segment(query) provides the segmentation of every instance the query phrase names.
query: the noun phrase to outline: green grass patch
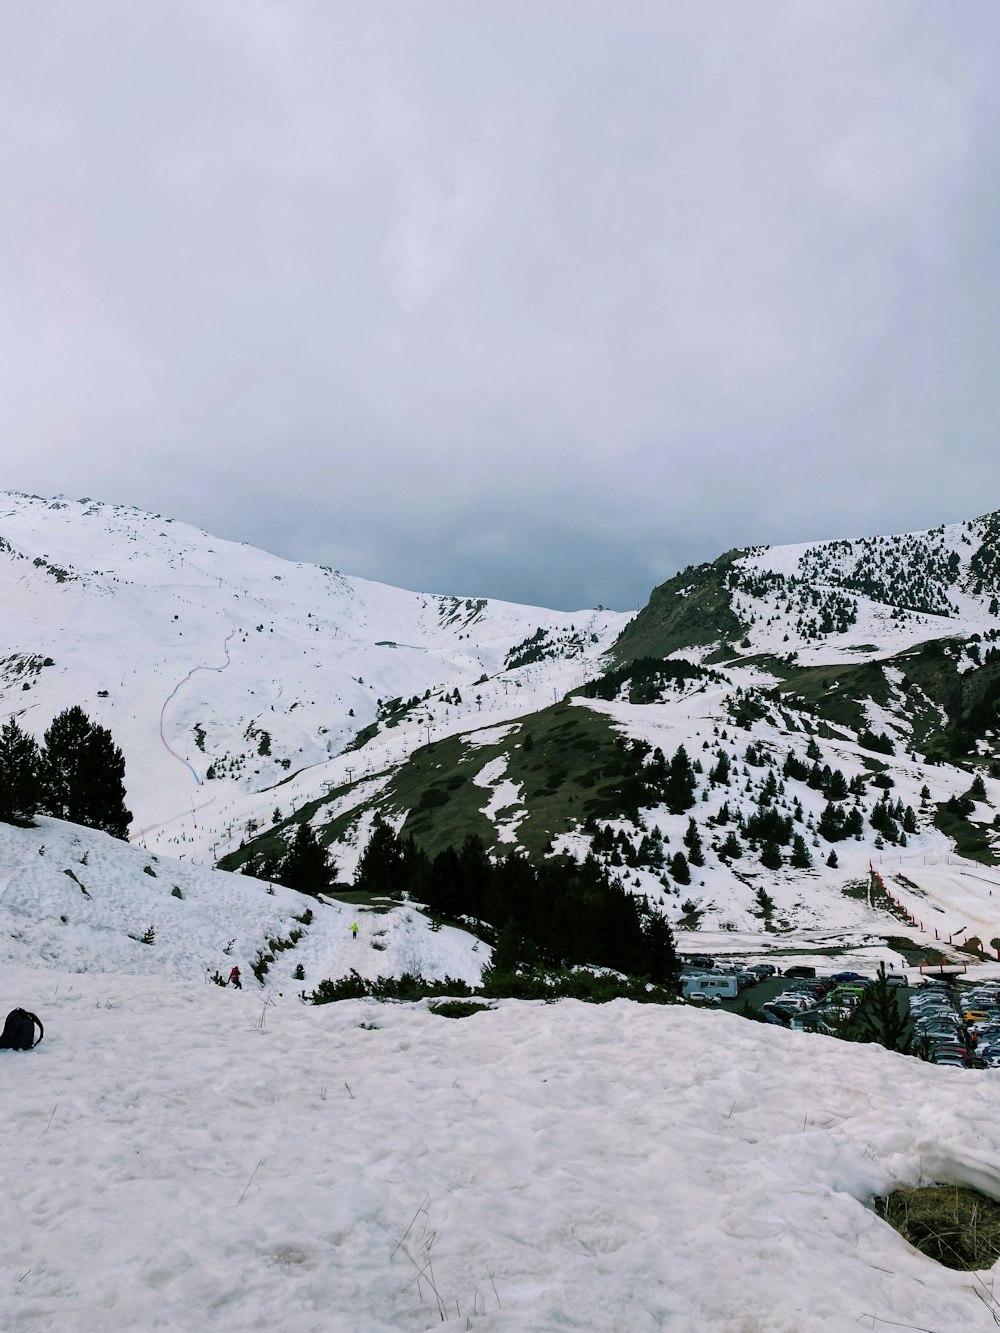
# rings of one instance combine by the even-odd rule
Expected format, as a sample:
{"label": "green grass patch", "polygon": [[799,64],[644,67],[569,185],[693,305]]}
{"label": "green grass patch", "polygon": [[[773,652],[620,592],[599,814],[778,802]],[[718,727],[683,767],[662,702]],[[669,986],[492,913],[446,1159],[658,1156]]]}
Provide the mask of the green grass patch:
{"label": "green grass patch", "polygon": [[691,646],[707,645],[722,640],[738,641],[744,637],[746,628],[733,612],[731,594],[724,581],[733,562],[746,552],[734,550],[726,553],[710,564],[690,566],[653,590],[647,605],[626,627],[612,649],[611,657],[615,665],[621,666],[636,658],[669,656],[673,652]]}
{"label": "green grass patch", "polygon": [[819,718],[830,724],[858,732],[868,724],[864,704],[869,699],[884,707],[890,703],[891,689],[881,664],[876,661],[800,668],[779,687],[782,693],[792,697],[802,697],[807,707]]}
{"label": "green grass patch", "polygon": [[401,833],[404,838],[411,836],[432,856],[449,845],[461,846],[468,834],[477,834],[489,847],[496,841],[493,823],[480,812],[489,802],[490,792],[472,781],[485,764],[504,752],[505,743],[478,747],[470,745],[460,736],[451,736],[416,750],[393,776],[378,803],[383,810],[394,813],[408,812]]}
{"label": "green grass patch", "polygon": [[461,736],[450,737],[417,751],[392,779],[379,802],[387,811],[408,811],[401,833],[404,838],[411,835],[432,856],[449,845],[460,846],[469,834],[477,834],[492,852],[510,845],[498,843],[494,824],[481,812],[491,799],[489,790],[475,784],[474,778],[489,762],[501,756],[508,760],[504,778],[519,786],[523,803],[512,806],[509,813],[527,811],[517,828],[517,841],[534,860],[543,857],[556,835],[576,829],[589,815],[615,817],[621,815],[621,784],[629,764],[615,743],[620,734],[607,716],[584,705],[562,701],[526,718],[495,745],[471,745]]}
{"label": "green grass patch", "polygon": [[940,964],[951,962],[950,957],[933,946],[922,944],[907,937],[883,936],[886,946],[900,954],[905,960],[908,966],[918,966],[922,963]]}
{"label": "green grass patch", "polygon": [[1000,860],[991,843],[990,828],[973,822],[964,816],[948,808],[947,803],[937,803],[933,824],[955,842],[955,850],[959,855],[986,865],[1000,865]]}

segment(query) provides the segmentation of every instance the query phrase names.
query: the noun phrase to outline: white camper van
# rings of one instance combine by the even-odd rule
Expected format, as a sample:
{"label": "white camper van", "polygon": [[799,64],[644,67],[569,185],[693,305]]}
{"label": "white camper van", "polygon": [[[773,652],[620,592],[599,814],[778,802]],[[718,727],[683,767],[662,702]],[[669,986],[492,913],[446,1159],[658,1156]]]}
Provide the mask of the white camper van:
{"label": "white camper van", "polygon": [[709,998],[736,998],[738,994],[738,981],[735,975],[704,974],[682,976],[682,995],[685,999],[693,992],[699,992]]}

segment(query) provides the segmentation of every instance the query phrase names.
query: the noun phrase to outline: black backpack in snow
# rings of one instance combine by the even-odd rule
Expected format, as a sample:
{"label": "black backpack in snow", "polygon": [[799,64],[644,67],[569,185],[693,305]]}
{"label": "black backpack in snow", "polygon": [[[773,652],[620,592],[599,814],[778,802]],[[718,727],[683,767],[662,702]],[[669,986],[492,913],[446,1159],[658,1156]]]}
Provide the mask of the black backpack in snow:
{"label": "black backpack in snow", "polygon": [[[43,1025],[36,1015],[20,1008],[15,1008],[7,1016],[0,1038],[0,1049],[26,1050],[30,1049],[43,1039],[44,1033]],[[35,1024],[39,1029],[37,1041],[35,1039]]]}

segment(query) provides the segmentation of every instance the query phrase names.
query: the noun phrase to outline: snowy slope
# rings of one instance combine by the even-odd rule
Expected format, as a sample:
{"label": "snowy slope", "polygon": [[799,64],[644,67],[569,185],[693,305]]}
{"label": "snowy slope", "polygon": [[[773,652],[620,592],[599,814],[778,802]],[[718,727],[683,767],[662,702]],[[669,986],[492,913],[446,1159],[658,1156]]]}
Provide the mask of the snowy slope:
{"label": "snowy slope", "polygon": [[[56,712],[75,703],[108,729],[124,752],[133,837],[151,847],[185,851],[208,861],[239,841],[239,829],[316,796],[328,787],[393,762],[415,746],[484,718],[525,712],[594,674],[595,664],[629,617],[608,611],[556,612],[481,599],[416,594],[313,566],[289,562],[242,544],[218,540],[195,528],[124,506],[4,493],[0,497],[0,716],[14,716],[40,737]],[[420,699],[359,756],[343,752],[360,731],[376,722],[380,701]],[[517,648],[542,631],[541,660],[508,669]]]}
{"label": "snowy slope", "polygon": [[793,649],[800,665],[862,660],[873,653],[885,658],[923,641],[944,636],[962,637],[1000,627],[1000,560],[998,515],[991,515],[922,532],[752,549],[735,561],[729,578],[733,610],[746,629],[748,642],[742,651],[783,655]]}
{"label": "snowy slope", "polygon": [[[503,744],[518,744],[521,717],[597,671],[598,656],[627,617],[576,615],[420,596],[287,563],[133,510],[4,496],[0,554],[4,623],[2,710],[40,732],[58,709],[79,702],[124,746],[138,830],[133,846],[49,818],[26,830],[0,825],[0,942],[6,1003],[38,1012],[47,1037],[31,1054],[1,1052],[0,1115],[6,1128],[0,1328],[69,1331],[248,1329],[358,1333],[433,1328],[788,1333],[907,1327],[955,1333],[995,1328],[1000,1315],[993,1275],[946,1271],[911,1249],[871,1211],[872,1196],[917,1181],[970,1183],[1000,1198],[997,1072],[941,1069],[901,1056],[685,1007],[504,1003],[456,1022],[419,1005],[301,1005],[298,992],[354,968],[367,977],[411,971],[478,981],[489,951],[462,930],[434,930],[410,903],[382,912],[312,898],[198,864],[280,806],[286,815],[329,785],[344,809],[365,807],[340,868],[349,874],[387,771],[426,740],[468,730],[476,799],[516,847],[522,790]],[[711,840],[722,801],[752,810],[767,767],[744,764],[748,744],[776,761],[808,739],[776,710],[734,727],[732,694],[765,681],[758,666],[734,664],[718,680],[667,692],[660,702],[576,701],[667,754],[681,743],[708,768],[723,747],[733,760],[732,786],[713,789],[701,774],[695,813],[705,832],[705,864],[683,890],[641,866],[624,872],[629,886],[667,904],[675,919],[690,894],[701,913],[682,945],[736,957],[771,953],[870,970],[879,958],[900,962],[885,936],[1000,935],[1000,871],[962,860],[929,821],[933,804],[968,786],[969,772],[898,753],[891,761],[892,795],[920,812],[907,846],[876,848],[872,834],[836,844],[841,866],[766,872],[752,856],[726,865]],[[842,889],[871,859],[921,926],[911,928]],[[433,692],[356,752],[336,753],[386,698]],[[820,737],[824,760],[851,777],[872,776],[871,758],[848,731]],[[975,532],[967,525],[943,545],[960,556],[945,633],[978,608],[963,608]],[[758,598],[757,649],[783,644],[775,599]],[[782,809],[801,796],[804,830],[814,827],[825,799],[789,779]],[[679,848],[689,819],[661,807],[644,813]],[[236,962],[244,973],[241,993],[209,983]],[[982,822],[1000,805],[1000,780],[987,777]],[[776,904],[767,929],[756,905],[761,886]],[[867,718],[880,731],[898,725],[890,707]],[[578,830],[563,841],[582,856],[590,836]],[[273,958],[259,983],[250,970],[265,955]],[[860,617],[849,639],[876,628]],[[214,759],[228,776],[206,779]]]}
{"label": "snowy slope", "polygon": [[[517,738],[524,718],[600,672],[603,654],[629,617],[605,612],[560,613],[485,601],[416,594],[289,562],[151,514],[89,501],[44,500],[8,494],[0,502],[0,592],[5,610],[0,661],[0,709],[40,734],[58,709],[77,702],[110,729],[124,751],[134,841],[152,853],[206,865],[327,793],[316,827],[353,813],[354,824],[333,847],[342,879],[350,878],[386,784],[415,751],[452,734],[467,737],[475,805],[495,827],[498,848],[516,848],[526,809],[513,757],[488,748],[500,736]],[[777,709],[744,728],[731,725],[733,694],[776,684],[766,659],[797,654],[797,662],[874,661],[927,637],[990,632],[997,585],[997,519],[990,517],[925,533],[749,551],[732,563],[730,593],[747,631],[746,656],[721,666],[718,681],[669,692],[656,704],[580,702],[609,716],[618,730],[671,754],[680,743],[708,765],[726,748],[735,775],[729,788],[700,784],[697,809],[707,860],[684,888],[642,865],[623,872],[628,886],[662,904],[682,931],[694,904],[700,941],[713,934],[736,951],[795,948],[810,954],[825,943],[878,951],[901,923],[843,890],[866,875],[869,862],[896,878],[893,891],[920,924],[918,938],[928,944],[975,935],[986,943],[1000,936],[1000,873],[956,858],[952,842],[932,826],[935,804],[968,789],[968,771],[906,755],[914,745],[900,669],[886,668],[885,703],[861,702],[860,717],[896,739],[891,797],[917,812],[918,827],[903,847],[883,846],[867,822],[862,839],[837,843],[838,867],[825,865],[830,848],[814,833],[826,796],[789,781],[781,809],[800,799],[813,868],[768,872],[756,856],[729,863],[718,852],[723,833],[708,827],[725,803],[749,817],[759,799],[760,770],[746,770],[744,748],[753,742],[779,767],[790,750],[803,757],[808,719]],[[844,726],[822,740],[823,762],[871,783],[871,755]],[[646,811],[646,825],[660,829],[671,853],[681,846],[688,819],[660,807]],[[319,948],[306,974],[340,975],[312,934],[294,950],[296,962]],[[572,819],[554,848],[585,856],[591,842]],[[976,816],[985,826],[1000,807],[1000,781],[986,777],[987,801]],[[419,923],[413,939],[398,938],[399,972],[424,936]],[[815,624],[827,613],[850,623],[827,630]],[[760,891],[773,902],[773,921],[762,921]],[[275,963],[275,976],[294,967],[289,950]],[[345,748],[366,727],[363,744]]]}
{"label": "snowy slope", "polygon": [[[866,817],[863,836],[829,844],[813,834],[827,800],[823,792],[785,778],[776,805],[785,814],[798,798],[804,815],[796,830],[805,834],[814,865],[808,870],[767,871],[751,856],[727,863],[717,852],[728,826],[712,830],[709,823],[725,804],[750,816],[757,807],[762,770],[749,768],[744,759],[748,745],[774,760],[779,772],[789,750],[804,758],[807,738],[789,733],[765,717],[737,730],[724,709],[731,690],[721,685],[650,706],[577,700],[578,705],[608,714],[624,735],[642,740],[670,755],[681,744],[710,767],[721,748],[731,756],[733,777],[728,787],[701,781],[698,803],[683,815],[672,815],[665,806],[652,807],[643,815],[647,827],[659,827],[673,849],[681,848],[690,816],[695,816],[705,835],[705,867],[692,869],[692,886],[665,890],[661,875],[638,867],[627,874],[636,892],[645,893],[669,910],[672,900],[691,899],[702,908],[701,930],[721,931],[731,950],[737,934],[763,934],[765,945],[786,947],[796,940],[828,943],[882,933],[910,933],[883,911],[873,911],[865,901],[843,895],[844,887],[867,879],[871,864],[891,883],[892,892],[923,927],[915,936],[929,944],[975,936],[986,942],[1000,936],[1000,867],[982,865],[957,855],[952,840],[932,825],[933,806],[969,788],[969,773],[948,764],[926,764],[904,755],[893,757],[891,797],[917,812],[918,827],[903,847],[884,845]],[[820,744],[823,762],[841,771],[847,780],[869,776],[870,753],[854,741],[824,738]],[[984,777],[988,799],[975,814],[989,824],[1000,805],[1000,779]],[[775,926],[764,930],[756,894],[762,887],[775,902]],[[581,857],[589,847],[589,838],[565,838],[559,844]],[[824,864],[831,850],[836,850],[837,868]],[[701,747],[706,739],[712,747],[707,754]],[[881,793],[874,788],[868,802]]]}
{"label": "snowy slope", "polygon": [[0,1327],[30,1330],[281,1330],[285,1333],[360,1333],[447,1328],[542,1333],[564,1329],[688,1333],[851,1333],[859,1328],[910,1328],[967,1333],[996,1328],[996,1275],[950,1272],[914,1251],[870,1210],[872,1196],[918,1180],[972,1183],[1000,1193],[999,1073],[941,1069],[882,1050],[766,1028],[733,1016],[673,1007],[500,1004],[494,1011],[453,1022],[418,1006],[350,1002],[309,1010],[287,997],[263,1009],[258,997],[180,981],[4,968],[4,998],[37,1011],[47,1036],[31,1054],[1,1053],[0,1114],[6,1131]]}
{"label": "snowy slope", "polygon": [[[239,966],[248,992],[268,995],[309,991],[324,978],[344,976],[353,968],[366,978],[420,971],[428,978],[456,977],[477,985],[491,950],[466,932],[448,927],[435,931],[416,908],[404,905],[384,912],[308,897],[278,885],[270,892],[259,881],[151,853],[98,832],[39,816],[37,828],[21,829],[0,823],[0,960],[73,972],[155,976],[203,984],[217,972],[225,979],[234,964]],[[250,970],[261,955],[274,958],[259,984]],[[350,927],[356,922],[360,930],[354,939]],[[293,977],[299,964],[305,977]]]}

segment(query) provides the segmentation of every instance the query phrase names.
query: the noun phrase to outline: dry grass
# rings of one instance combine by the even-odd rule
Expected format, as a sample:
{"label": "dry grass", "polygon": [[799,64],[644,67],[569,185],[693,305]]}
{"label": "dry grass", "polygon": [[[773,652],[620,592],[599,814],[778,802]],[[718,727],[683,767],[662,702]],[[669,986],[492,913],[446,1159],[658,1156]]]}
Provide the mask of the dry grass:
{"label": "dry grass", "polygon": [[1000,1203],[968,1187],[934,1185],[921,1188],[902,1189],[875,1201],[877,1212],[914,1247],[949,1268],[965,1271],[977,1271],[991,1268],[1000,1255]]}

